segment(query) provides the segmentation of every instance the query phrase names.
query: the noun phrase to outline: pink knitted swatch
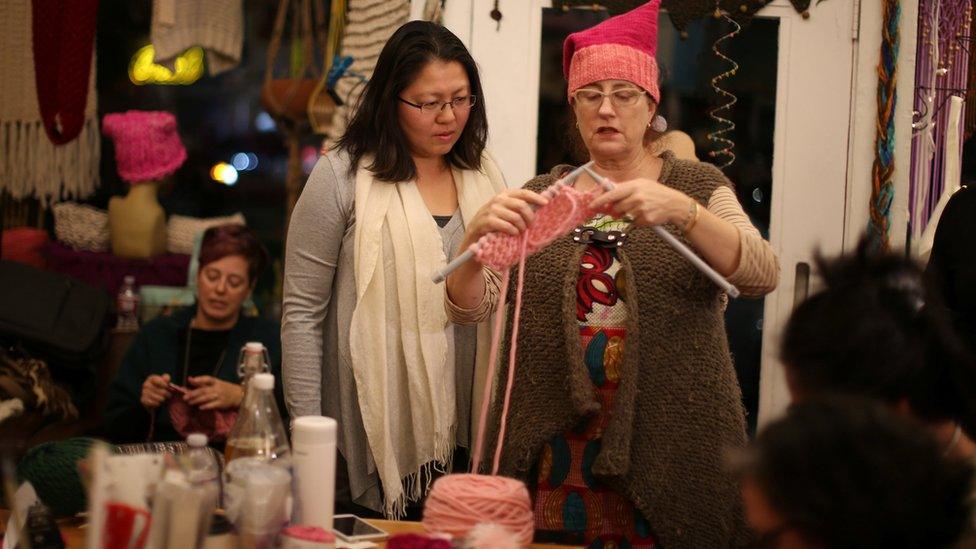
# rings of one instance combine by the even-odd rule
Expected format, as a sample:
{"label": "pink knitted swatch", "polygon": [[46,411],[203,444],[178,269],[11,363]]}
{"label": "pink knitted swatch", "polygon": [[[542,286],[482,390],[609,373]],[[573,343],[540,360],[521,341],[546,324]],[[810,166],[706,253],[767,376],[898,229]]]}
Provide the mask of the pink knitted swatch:
{"label": "pink knitted swatch", "polygon": [[[604,190],[597,188],[583,193],[568,185],[561,185],[554,192],[552,186],[543,193],[551,193],[549,203],[535,212],[535,218],[524,234],[526,247],[526,255],[534,254],[558,238],[566,234],[597,213],[589,208],[589,203]],[[519,261],[523,235],[515,236],[495,232],[489,233],[476,247],[475,252],[478,262],[500,272],[507,270]]]}

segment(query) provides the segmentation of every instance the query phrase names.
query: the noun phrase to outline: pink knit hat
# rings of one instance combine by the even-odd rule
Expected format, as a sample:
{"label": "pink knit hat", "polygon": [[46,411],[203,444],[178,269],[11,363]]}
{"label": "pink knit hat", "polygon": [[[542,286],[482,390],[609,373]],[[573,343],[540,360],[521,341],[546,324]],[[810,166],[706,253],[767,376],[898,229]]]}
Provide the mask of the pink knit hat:
{"label": "pink knit hat", "polygon": [[589,29],[568,35],[563,47],[563,70],[568,82],[568,93],[572,94],[576,89],[601,80],[624,80],[632,82],[647,91],[657,103],[661,100],[658,82],[659,69],[655,59],[658,34],[658,16],[661,0],[653,0],[628,12],[611,18]]}
{"label": "pink knit hat", "polygon": [[176,118],[170,113],[161,111],[133,111],[121,113],[112,113],[104,117],[102,126],[103,132],[113,139],[118,172],[121,178],[131,184],[162,179],[172,174],[182,165],[186,158],[186,151],[177,132]]}

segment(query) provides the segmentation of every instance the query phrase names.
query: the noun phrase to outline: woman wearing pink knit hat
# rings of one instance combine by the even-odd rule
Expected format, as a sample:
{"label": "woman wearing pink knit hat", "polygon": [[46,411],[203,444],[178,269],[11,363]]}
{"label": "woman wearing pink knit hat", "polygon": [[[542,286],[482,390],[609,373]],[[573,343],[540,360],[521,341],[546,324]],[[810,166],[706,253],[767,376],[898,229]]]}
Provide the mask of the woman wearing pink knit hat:
{"label": "woman wearing pink knit hat", "polygon": [[[537,538],[546,535],[595,547],[725,547],[741,545],[747,538],[735,483],[723,470],[723,451],[747,441],[740,391],[730,357],[723,318],[726,294],[650,229],[663,225],[748,296],[759,297],[773,290],[778,280],[778,258],[744,213],[725,175],[709,164],[677,159],[669,150],[657,157],[647,152],[660,99],[658,66],[655,60],[659,0],[654,1],[566,38],[563,61],[569,100],[581,138],[598,174],[615,182],[615,189],[602,194],[591,206],[608,208],[614,214],[599,216],[527,260],[516,375],[500,472],[524,480],[533,487]],[[466,245],[490,230],[517,234],[524,226],[528,202],[505,193],[484,207],[481,222],[469,225]],[[456,271],[448,280],[449,300],[468,303],[490,295],[477,284],[484,278],[470,268]],[[539,193],[570,169],[561,165],[527,183],[523,189]],[[597,182],[583,175],[575,184],[581,192],[596,188]],[[482,321],[485,317],[455,315],[455,321]]]}

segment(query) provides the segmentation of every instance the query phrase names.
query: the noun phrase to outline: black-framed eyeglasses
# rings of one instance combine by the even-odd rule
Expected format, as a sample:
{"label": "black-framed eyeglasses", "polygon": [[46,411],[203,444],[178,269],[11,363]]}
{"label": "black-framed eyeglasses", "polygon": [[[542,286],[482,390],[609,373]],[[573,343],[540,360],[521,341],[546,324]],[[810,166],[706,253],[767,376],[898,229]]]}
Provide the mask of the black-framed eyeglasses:
{"label": "black-framed eyeglasses", "polygon": [[398,96],[398,100],[412,107],[416,108],[425,114],[431,114],[440,113],[447,105],[451,106],[452,110],[465,109],[471,108],[476,102],[476,97],[474,94],[455,98],[449,101],[434,101],[417,104],[406,100]]}

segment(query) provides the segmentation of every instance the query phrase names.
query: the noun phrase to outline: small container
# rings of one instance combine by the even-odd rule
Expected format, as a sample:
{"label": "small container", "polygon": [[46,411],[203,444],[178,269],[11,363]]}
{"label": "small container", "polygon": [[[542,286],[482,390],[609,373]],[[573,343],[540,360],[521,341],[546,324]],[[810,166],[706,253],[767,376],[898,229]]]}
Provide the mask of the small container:
{"label": "small container", "polygon": [[116,303],[117,320],[116,329],[123,331],[139,331],[138,313],[139,297],[135,289],[135,278],[129,274],[123,277],[123,283],[118,292]]}
{"label": "small container", "polygon": [[319,416],[304,416],[294,419],[292,431],[292,450],[294,485],[293,489],[296,499],[295,511],[292,518],[292,523],[320,527],[328,531],[332,531],[333,523],[336,459],[337,422],[331,418]]}

